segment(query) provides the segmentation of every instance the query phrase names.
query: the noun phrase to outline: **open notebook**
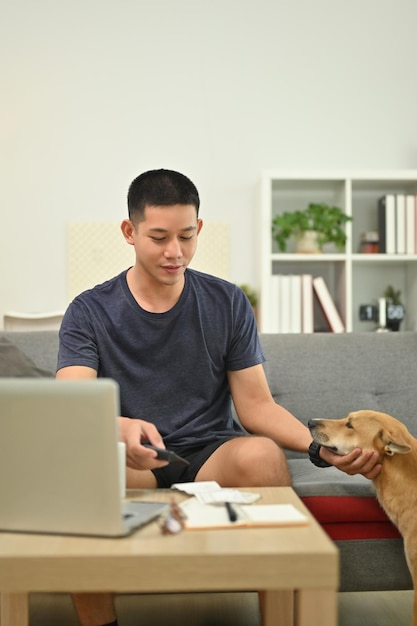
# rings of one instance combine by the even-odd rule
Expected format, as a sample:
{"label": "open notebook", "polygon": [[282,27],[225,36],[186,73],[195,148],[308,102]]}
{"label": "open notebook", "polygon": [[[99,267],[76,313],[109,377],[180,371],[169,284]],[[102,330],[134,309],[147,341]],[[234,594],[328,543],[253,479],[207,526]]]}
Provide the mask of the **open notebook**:
{"label": "open notebook", "polygon": [[76,381],[63,381],[51,379],[0,378],[0,531],[31,532],[108,536],[123,536],[158,516],[168,508],[167,503],[149,502],[122,502],[119,485],[117,416],[119,412],[119,389],[114,381],[103,379]]}
{"label": "open notebook", "polygon": [[[233,505],[224,503],[207,504],[199,502],[197,498],[193,497],[181,503],[181,508],[185,515],[185,528],[191,530],[218,529],[250,527],[271,527],[304,526],[309,524],[309,518],[291,504],[250,504],[246,505],[233,503]],[[234,513],[231,519],[230,512]]]}

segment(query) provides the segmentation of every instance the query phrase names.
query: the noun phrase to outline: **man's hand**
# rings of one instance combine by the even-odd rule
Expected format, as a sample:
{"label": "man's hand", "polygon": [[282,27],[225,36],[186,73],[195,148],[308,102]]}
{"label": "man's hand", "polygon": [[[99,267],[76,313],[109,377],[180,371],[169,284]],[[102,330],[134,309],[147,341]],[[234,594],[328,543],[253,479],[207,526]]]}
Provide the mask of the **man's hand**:
{"label": "man's hand", "polygon": [[119,417],[119,422],[120,440],[125,442],[126,446],[126,463],[128,467],[138,470],[144,470],[162,467],[166,466],[169,462],[156,459],[156,452],[140,444],[143,442],[148,442],[157,447],[165,449],[165,445],[160,434],[154,425],[143,420]]}
{"label": "man's hand", "polygon": [[361,474],[372,481],[380,472],[382,467],[378,453],[375,451],[370,450],[362,451],[358,448],[346,455],[342,456],[335,454],[328,449],[322,446],[320,450],[320,455],[322,459],[333,465],[342,471],[350,475]]}

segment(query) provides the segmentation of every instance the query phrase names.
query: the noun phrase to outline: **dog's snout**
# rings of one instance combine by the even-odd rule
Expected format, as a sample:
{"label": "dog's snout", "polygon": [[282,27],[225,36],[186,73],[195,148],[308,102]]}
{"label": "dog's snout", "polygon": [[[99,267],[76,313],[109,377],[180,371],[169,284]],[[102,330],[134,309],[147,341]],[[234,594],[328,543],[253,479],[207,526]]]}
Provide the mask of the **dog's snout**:
{"label": "dog's snout", "polygon": [[322,421],[319,417],[315,419],[310,419],[307,423],[312,437],[314,441],[323,445],[327,443],[329,439],[323,427]]}
{"label": "dog's snout", "polygon": [[308,428],[312,431],[317,429],[319,425],[320,420],[318,419],[312,419],[308,420]]}

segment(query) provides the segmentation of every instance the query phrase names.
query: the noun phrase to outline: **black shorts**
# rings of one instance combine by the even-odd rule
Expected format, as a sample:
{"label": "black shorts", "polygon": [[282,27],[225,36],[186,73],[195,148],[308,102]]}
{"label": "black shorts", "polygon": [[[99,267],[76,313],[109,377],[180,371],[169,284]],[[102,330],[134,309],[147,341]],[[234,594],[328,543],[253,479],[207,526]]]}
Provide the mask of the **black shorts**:
{"label": "black shorts", "polygon": [[193,482],[198,472],[202,466],[213,453],[216,449],[229,440],[236,438],[236,436],[232,435],[203,446],[169,447],[176,453],[189,461],[190,465],[186,466],[179,463],[171,463],[164,467],[151,470],[155,476],[158,484],[157,488],[170,488],[172,484],[188,482]]}

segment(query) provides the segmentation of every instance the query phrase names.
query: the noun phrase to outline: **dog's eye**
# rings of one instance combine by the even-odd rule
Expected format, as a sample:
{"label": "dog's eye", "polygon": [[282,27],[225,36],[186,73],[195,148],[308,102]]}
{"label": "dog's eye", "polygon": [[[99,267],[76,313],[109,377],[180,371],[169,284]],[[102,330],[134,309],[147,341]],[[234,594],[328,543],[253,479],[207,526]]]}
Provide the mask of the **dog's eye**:
{"label": "dog's eye", "polygon": [[346,422],[346,428],[351,429],[353,429],[353,426],[351,422]]}

